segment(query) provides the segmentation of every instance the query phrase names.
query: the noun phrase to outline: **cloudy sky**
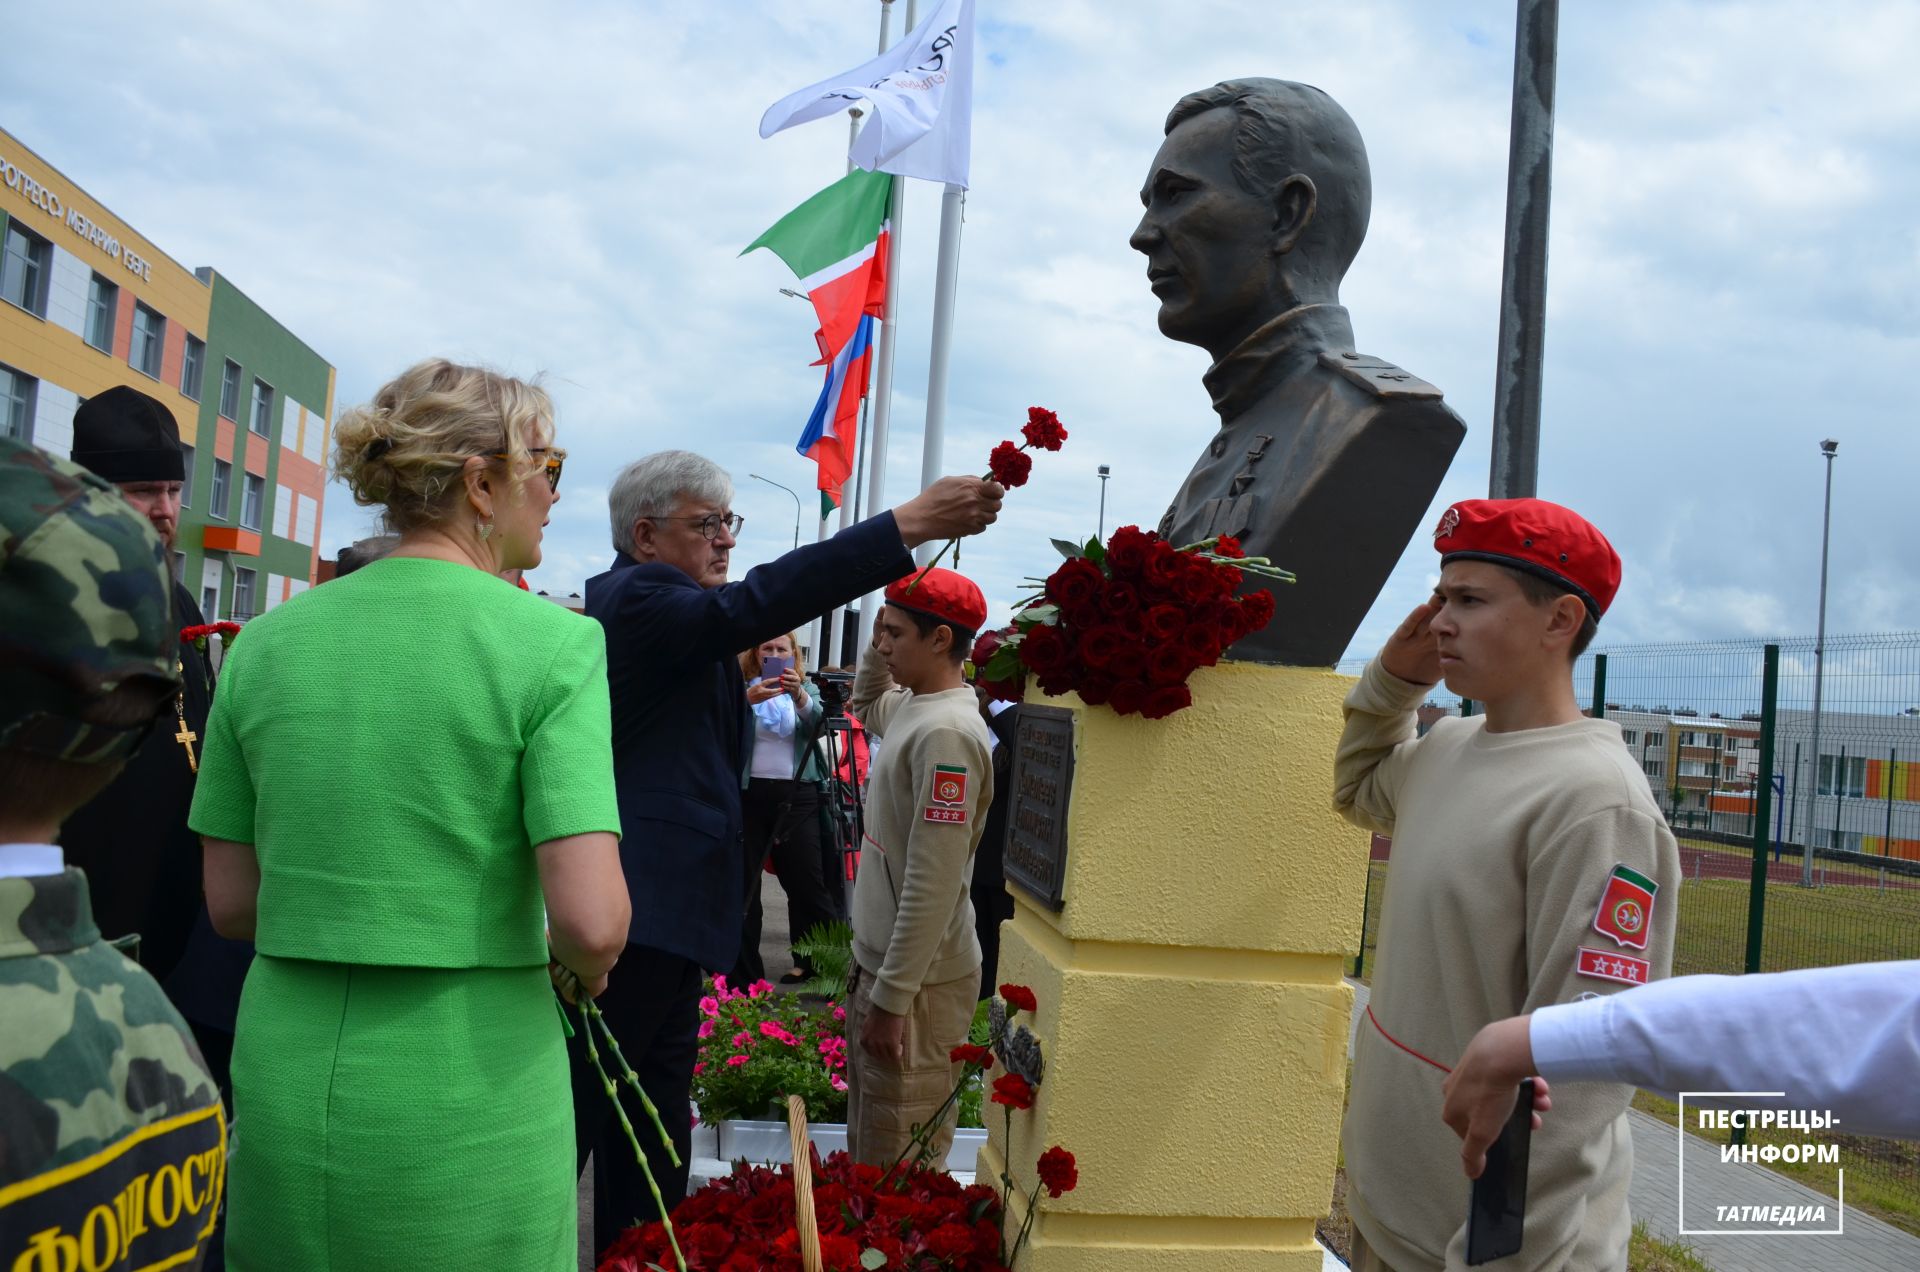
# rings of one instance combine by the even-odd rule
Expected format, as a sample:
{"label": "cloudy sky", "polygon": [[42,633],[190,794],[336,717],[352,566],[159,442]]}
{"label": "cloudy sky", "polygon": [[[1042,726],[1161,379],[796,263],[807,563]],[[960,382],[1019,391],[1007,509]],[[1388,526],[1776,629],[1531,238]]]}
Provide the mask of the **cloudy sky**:
{"label": "cloudy sky", "polygon": [[[733,471],[747,528],[738,568],[777,556],[793,539],[793,502],[750,471],[811,494],[812,468],[791,450],[818,389],[808,307],[777,294],[793,280],[769,253],[737,258],[741,245],[844,169],[846,127],[828,120],[759,141],[756,120],[775,98],[873,54],[878,0],[513,4],[100,3],[18,6],[7,16],[0,121],[185,265],[213,264],[339,367],[337,406],[356,403],[417,357],[441,353],[548,376],[572,457],[537,584],[573,592],[609,558],[604,489],[619,464],[662,446],[694,446]],[[1838,437],[1829,630],[1920,629],[1920,450],[1913,405],[1920,327],[1920,8],[1910,3],[1610,3],[1562,6],[1540,492],[1590,514],[1625,556],[1625,586],[1602,636],[1607,643],[1812,632],[1819,567],[1823,436]],[[1344,290],[1361,348],[1440,385],[1471,429],[1435,505],[1486,493],[1513,43],[1512,1],[1191,0],[1187,3],[980,0],[973,177],[965,230],[946,469],[973,472],[1034,402],[1054,407],[1074,432],[963,561],[1003,613],[1021,577],[1049,565],[1047,538],[1095,529],[1099,463],[1112,465],[1106,525],[1155,522],[1216,423],[1198,379],[1207,356],[1159,336],[1141,258],[1127,247],[1142,179],[1175,99],[1221,79],[1265,74],[1319,84],[1350,110],[1370,147],[1375,195],[1371,232]],[[909,495],[918,478],[939,192],[917,182],[909,195],[889,503]],[[1351,651],[1369,651],[1430,585],[1435,563],[1424,534],[1410,548]],[[322,529],[327,554],[369,530],[370,516],[335,486]]]}

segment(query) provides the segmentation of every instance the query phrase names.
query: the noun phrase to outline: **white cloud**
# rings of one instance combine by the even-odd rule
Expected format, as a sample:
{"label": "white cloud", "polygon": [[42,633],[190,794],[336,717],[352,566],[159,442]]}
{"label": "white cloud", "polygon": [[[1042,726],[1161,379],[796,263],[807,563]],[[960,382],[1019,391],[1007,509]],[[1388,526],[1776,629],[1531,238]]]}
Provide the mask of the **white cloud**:
{"label": "white cloud", "polygon": [[[792,281],[767,254],[736,258],[753,235],[843,170],[845,129],[827,121],[758,141],[757,116],[779,94],[869,55],[879,8],[819,0],[698,6],[601,0],[560,10],[489,2],[424,8],[355,2],[298,10],[220,0],[177,10],[106,0],[80,19],[53,5],[11,15],[5,124],[182,262],[216,266],[339,367],[340,403],[360,401],[410,360],[440,352],[550,376],[571,457],[539,584],[572,592],[608,557],[602,492],[620,464],[652,448],[690,444],[729,465],[750,525],[740,564],[769,559],[792,540],[792,500],[745,476],[758,471],[809,496],[813,475],[791,448],[818,388],[807,308],[776,294]],[[1913,551],[1911,477],[1920,467],[1907,382],[1920,339],[1920,82],[1909,71],[1920,11],[1901,2],[1723,5],[1649,1],[1563,9],[1541,492],[1591,514],[1626,556],[1626,581],[1607,641],[1813,630],[1820,530],[1821,436],[1839,436],[1829,630],[1920,626],[1920,554]],[[1138,9],[1063,0],[1047,5],[982,4],[974,170],[964,245],[946,468],[972,472],[1033,402],[1057,408],[1075,433],[964,559],[1000,607],[1052,557],[1048,535],[1090,533],[1098,514],[1097,463],[1113,465],[1105,524],[1154,523],[1215,422],[1198,381],[1206,356],[1159,337],[1139,257],[1128,248],[1140,181],[1173,101],[1218,79],[1265,73],[1318,83],[1345,104],[1365,132],[1375,175],[1373,229],[1345,290],[1362,346],[1441,386],[1471,429],[1439,500],[1485,493],[1500,266],[1513,11],[1510,2],[1209,2]],[[902,498],[918,479],[938,192],[911,191],[889,493]],[[1355,643],[1363,653],[1420,597],[1434,571],[1419,534]],[[327,551],[367,531],[367,515],[336,491],[324,522]]]}

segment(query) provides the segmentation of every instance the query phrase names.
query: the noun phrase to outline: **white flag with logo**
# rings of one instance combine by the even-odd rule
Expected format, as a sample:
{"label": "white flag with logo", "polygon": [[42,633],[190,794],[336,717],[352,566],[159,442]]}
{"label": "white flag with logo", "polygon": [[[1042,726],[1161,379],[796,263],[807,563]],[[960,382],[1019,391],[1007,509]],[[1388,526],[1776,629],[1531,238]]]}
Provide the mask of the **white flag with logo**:
{"label": "white flag with logo", "polygon": [[848,152],[853,163],[864,169],[968,186],[974,0],[942,0],[934,12],[899,44],[868,63],[788,95],[767,110],[758,128],[763,139],[794,125],[839,114],[859,99],[868,102],[870,118]]}

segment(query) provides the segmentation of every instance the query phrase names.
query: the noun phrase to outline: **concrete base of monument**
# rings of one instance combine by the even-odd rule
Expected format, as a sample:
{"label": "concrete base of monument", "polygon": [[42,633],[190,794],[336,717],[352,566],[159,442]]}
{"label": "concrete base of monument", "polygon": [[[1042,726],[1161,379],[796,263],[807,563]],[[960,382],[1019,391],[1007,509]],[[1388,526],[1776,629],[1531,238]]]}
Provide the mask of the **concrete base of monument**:
{"label": "concrete base of monument", "polygon": [[1323,1256],[1313,1229],[1331,1202],[1353,995],[1341,975],[1359,937],[1367,839],[1332,811],[1332,767],[1349,680],[1329,671],[1225,664],[1192,677],[1194,707],[1155,722],[1064,699],[1028,698],[1072,713],[1071,795],[1055,792],[1047,775],[1070,771],[1041,735],[1016,737],[1007,861],[1023,860],[1029,877],[1055,880],[1059,904],[1014,886],[1015,916],[1003,926],[999,979],[1032,987],[1040,1010],[1019,1018],[1043,1043],[1045,1070],[1034,1108],[1005,1121],[992,1115],[977,1177],[996,1181],[1010,1160],[1017,1212],[1036,1185],[1034,1161],[1056,1143],[1077,1155],[1079,1187],[1055,1200],[1044,1197],[1018,1272],[1127,1272],[1191,1268],[1217,1272],[1317,1272]]}

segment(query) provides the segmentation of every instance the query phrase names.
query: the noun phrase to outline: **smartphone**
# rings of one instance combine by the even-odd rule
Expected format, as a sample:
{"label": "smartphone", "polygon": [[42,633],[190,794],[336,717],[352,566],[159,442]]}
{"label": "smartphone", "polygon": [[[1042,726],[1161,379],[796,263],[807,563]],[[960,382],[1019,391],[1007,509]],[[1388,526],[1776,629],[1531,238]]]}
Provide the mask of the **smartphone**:
{"label": "smartphone", "polygon": [[781,656],[765,657],[761,663],[761,677],[764,682],[774,682],[779,680],[784,673],[792,669],[794,665],[793,659]]}
{"label": "smartphone", "polygon": [[1475,1266],[1518,1253],[1522,1249],[1528,1166],[1535,1083],[1531,1078],[1520,1084],[1515,1106],[1500,1136],[1488,1149],[1486,1170],[1473,1182],[1468,1223],[1466,1263]]}

